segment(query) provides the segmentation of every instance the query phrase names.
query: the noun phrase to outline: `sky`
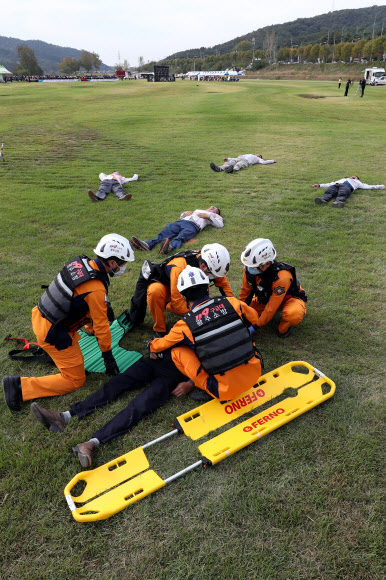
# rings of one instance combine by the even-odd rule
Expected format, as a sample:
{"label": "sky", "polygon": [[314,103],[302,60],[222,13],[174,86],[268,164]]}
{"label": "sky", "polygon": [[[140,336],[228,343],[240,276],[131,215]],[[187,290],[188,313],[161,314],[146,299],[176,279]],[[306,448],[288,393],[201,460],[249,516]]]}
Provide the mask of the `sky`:
{"label": "sky", "polygon": [[384,0],[291,0],[242,0],[239,5],[236,0],[195,0],[189,3],[182,0],[144,0],[107,0],[66,0],[60,3],[53,0],[13,0],[2,3],[0,35],[24,40],[40,40],[57,45],[96,52],[105,64],[112,65],[126,58],[130,66],[137,66],[140,55],[146,62],[161,59],[176,52],[196,48],[213,46],[249,33],[262,27],[314,16],[337,10],[360,8],[386,4]]}

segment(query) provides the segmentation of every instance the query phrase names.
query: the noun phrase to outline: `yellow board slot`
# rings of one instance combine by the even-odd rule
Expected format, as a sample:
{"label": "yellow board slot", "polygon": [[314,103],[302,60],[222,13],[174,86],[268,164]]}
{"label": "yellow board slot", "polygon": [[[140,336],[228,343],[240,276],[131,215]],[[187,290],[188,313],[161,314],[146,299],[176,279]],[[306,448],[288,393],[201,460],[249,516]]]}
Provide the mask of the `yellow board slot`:
{"label": "yellow board slot", "polygon": [[[71,511],[74,519],[80,522],[88,522],[107,519],[130,505],[153,493],[165,485],[164,480],[159,477],[152,469],[145,472],[109,491],[105,494],[99,496],[80,507],[77,507]],[[66,498],[70,506],[72,501]]]}
{"label": "yellow board slot", "polygon": [[[264,436],[331,397],[332,397],[335,391],[335,384],[328,377],[323,377],[299,389],[298,393],[296,397],[290,397],[276,404],[262,412],[204,443],[199,448],[202,456],[208,459],[215,464],[226,458],[260,438]],[[330,385],[330,391],[323,396],[322,385],[326,383]]]}
{"label": "yellow board slot", "polygon": [[[256,385],[235,399],[224,404],[215,399],[211,401],[177,417],[178,421],[186,436],[196,440],[225,425],[283,393],[286,388],[299,388],[311,381],[314,377],[313,367],[308,363],[301,361],[295,361],[286,364],[260,377]],[[304,372],[299,372],[299,367]]]}
{"label": "yellow board slot", "polygon": [[[71,495],[73,501],[79,503],[83,503],[88,501],[98,495],[106,492],[106,491],[144,471],[149,468],[149,462],[141,446],[132,451],[93,470],[80,472],[69,482],[64,491],[65,496]],[[72,496],[71,491],[78,482],[85,482],[87,485],[81,494],[77,496]]]}

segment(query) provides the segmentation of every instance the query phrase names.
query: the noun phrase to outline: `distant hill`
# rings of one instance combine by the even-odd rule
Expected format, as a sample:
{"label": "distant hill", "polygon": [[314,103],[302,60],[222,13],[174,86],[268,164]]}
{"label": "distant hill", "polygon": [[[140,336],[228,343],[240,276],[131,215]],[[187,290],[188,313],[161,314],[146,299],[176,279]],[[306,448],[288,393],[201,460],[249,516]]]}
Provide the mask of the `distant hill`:
{"label": "distant hill", "polygon": [[201,47],[178,52],[169,56],[164,60],[180,58],[193,58],[230,53],[235,49],[239,42],[245,40],[250,41],[255,37],[255,50],[262,50],[265,37],[267,32],[275,31],[278,48],[298,45],[313,44],[329,40],[336,38],[336,44],[342,41],[351,41],[358,38],[371,39],[374,26],[375,35],[380,35],[385,20],[384,33],[386,29],[386,6],[374,6],[368,8],[341,10],[328,13],[310,18],[300,18],[295,21],[268,26],[253,31],[245,35],[233,39],[227,42],[210,47]]}
{"label": "distant hill", "polygon": [[[50,44],[39,40],[23,40],[16,38],[0,36],[0,64],[4,65],[7,69],[11,70],[15,68],[18,62],[17,51],[17,46],[21,44],[25,44],[34,51],[39,64],[45,73],[58,72],[58,65],[64,57],[69,57],[80,58],[82,50]],[[105,70],[112,67],[103,63],[100,70]]]}
{"label": "distant hill", "polygon": [[[277,48],[331,41],[335,37],[337,43],[344,41],[350,41],[360,38],[370,39],[374,28],[375,35],[379,35],[386,19],[386,6],[379,6],[375,5],[367,8],[351,9],[331,12],[310,18],[300,18],[291,22],[269,26],[255,30],[245,35],[211,47],[202,47],[176,52],[163,60],[182,58],[194,58],[212,55],[220,55],[232,52],[241,41],[246,40],[250,41],[255,37],[255,50],[261,50],[267,32],[275,31],[277,42]],[[38,40],[23,40],[15,38],[0,36],[0,63],[10,70],[16,67],[18,59],[16,49],[19,44],[27,44],[34,52],[40,65],[46,73],[57,72],[59,64],[63,58],[68,57],[80,58],[81,50],[68,47],[63,47]],[[112,67],[103,63],[100,70],[105,70]]]}

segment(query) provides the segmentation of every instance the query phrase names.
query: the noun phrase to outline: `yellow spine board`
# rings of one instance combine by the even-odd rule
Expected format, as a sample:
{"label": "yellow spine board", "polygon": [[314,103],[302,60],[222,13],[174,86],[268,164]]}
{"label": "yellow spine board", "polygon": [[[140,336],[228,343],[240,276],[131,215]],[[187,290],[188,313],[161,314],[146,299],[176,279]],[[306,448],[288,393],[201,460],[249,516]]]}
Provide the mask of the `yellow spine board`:
{"label": "yellow spine board", "polygon": [[[248,445],[323,402],[334,395],[335,389],[335,384],[328,377],[323,377],[299,389],[298,393],[296,397],[290,397],[219,435],[199,446],[200,453],[213,464],[217,463]],[[322,385],[327,383],[331,387],[328,393],[323,396]]]}
{"label": "yellow spine board", "polygon": [[314,377],[313,367],[308,363],[301,361],[294,361],[286,364],[260,377],[256,385],[238,397],[224,404],[217,400],[213,400],[177,417],[184,434],[194,441],[223,426],[278,396],[287,388],[292,388],[296,389],[311,381]]}
{"label": "yellow spine board", "polygon": [[[80,522],[87,522],[107,519],[119,511],[156,491],[168,483],[201,463],[197,462],[165,481],[153,471],[149,469],[149,462],[142,447],[138,447],[130,452],[112,461],[93,470],[81,472],[74,477],[65,488],[64,493],[74,519]],[[279,394],[287,387],[297,388],[302,384],[296,397],[289,397],[201,445],[199,449],[203,457],[215,464],[234,453],[333,396],[335,389],[335,384],[316,369],[304,362],[292,362],[261,377],[258,387],[273,384]],[[213,401],[195,409],[200,412],[205,406],[210,411],[201,415],[210,426],[195,428],[189,432],[193,439],[198,438],[197,434],[201,431],[207,432],[225,424],[261,404],[253,400],[252,405],[236,407],[230,418],[226,417],[218,401]],[[78,482],[84,482],[86,486],[81,494],[73,496],[71,492]],[[294,367],[305,366],[312,374],[297,373]],[[323,394],[322,386],[327,384],[331,388],[327,394]],[[267,401],[278,394],[271,388]],[[183,414],[179,418],[189,415]],[[314,380],[316,374],[319,378]]]}

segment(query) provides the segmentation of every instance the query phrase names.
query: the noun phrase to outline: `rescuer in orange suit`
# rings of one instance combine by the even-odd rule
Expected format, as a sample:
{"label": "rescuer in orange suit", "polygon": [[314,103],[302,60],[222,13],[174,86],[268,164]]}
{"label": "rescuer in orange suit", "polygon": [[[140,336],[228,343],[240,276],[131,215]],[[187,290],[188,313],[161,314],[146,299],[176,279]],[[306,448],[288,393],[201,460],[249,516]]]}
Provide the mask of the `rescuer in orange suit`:
{"label": "rescuer in orange suit", "polygon": [[9,376],[3,378],[3,386],[6,404],[13,411],[20,411],[23,402],[34,398],[61,395],[71,392],[83,386],[86,380],[83,357],[78,341],[80,337],[77,330],[86,325],[97,337],[108,376],[120,372],[113,356],[107,306],[107,295],[110,277],[122,275],[128,262],[134,260],[134,254],[127,239],[116,234],[108,234],[101,239],[94,250],[97,258],[92,261],[82,254],[67,263],[48,288],[32,311],[32,326],[40,345],[53,360],[61,374],[38,377],[27,377]]}
{"label": "rescuer in orange suit", "polygon": [[276,252],[271,240],[260,238],[252,241],[241,254],[241,261],[245,267],[239,299],[245,302],[255,309],[259,315],[257,326],[262,327],[271,320],[277,311],[281,311],[282,315],[276,332],[280,338],[287,338],[291,331],[291,327],[299,324],[306,313],[306,304],[307,298],[304,291],[297,280],[295,268],[283,262],[276,261]]}
{"label": "rescuer in orange suit", "polygon": [[[184,383],[177,387],[175,395],[185,394],[194,385],[199,388],[190,394],[191,398],[198,400],[206,400],[213,398],[228,400],[235,398],[253,386],[261,375],[261,361],[251,335],[258,321],[258,316],[255,310],[233,297],[209,297],[209,279],[201,269],[187,266],[179,275],[177,288],[186,301],[188,312],[172,328],[166,336],[155,339],[149,343],[150,355],[154,357],[159,353],[172,347],[172,359],[177,369],[191,380],[191,385]],[[204,390],[209,396],[205,397]]]}
{"label": "rescuer in orange suit", "polygon": [[172,256],[159,265],[145,261],[142,271],[138,280],[135,293],[131,301],[130,319],[135,324],[142,323],[145,317],[147,304],[154,321],[153,329],[155,338],[166,334],[166,325],[165,310],[182,316],[188,312],[186,302],[177,289],[178,277],[188,264],[199,268],[208,275],[209,279],[213,281],[215,286],[219,288],[222,295],[233,297],[233,292],[226,276],[230,265],[230,258],[229,253],[225,247],[216,243],[205,245],[201,251],[189,251],[183,252],[177,257]]}

